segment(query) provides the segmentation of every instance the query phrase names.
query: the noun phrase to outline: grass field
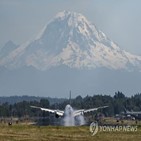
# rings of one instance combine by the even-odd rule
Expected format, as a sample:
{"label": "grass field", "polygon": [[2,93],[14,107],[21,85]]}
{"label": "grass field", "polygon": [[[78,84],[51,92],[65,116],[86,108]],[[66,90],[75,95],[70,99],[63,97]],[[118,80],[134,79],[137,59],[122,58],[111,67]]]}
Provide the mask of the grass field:
{"label": "grass field", "polygon": [[70,127],[52,126],[42,126],[24,125],[15,125],[9,126],[5,124],[1,124],[0,127],[0,141],[56,141],[80,141],[122,141],[130,141],[128,140],[135,141],[141,141],[141,127],[138,127],[138,130],[135,132],[99,132],[94,136],[93,137],[89,131],[89,127]]}

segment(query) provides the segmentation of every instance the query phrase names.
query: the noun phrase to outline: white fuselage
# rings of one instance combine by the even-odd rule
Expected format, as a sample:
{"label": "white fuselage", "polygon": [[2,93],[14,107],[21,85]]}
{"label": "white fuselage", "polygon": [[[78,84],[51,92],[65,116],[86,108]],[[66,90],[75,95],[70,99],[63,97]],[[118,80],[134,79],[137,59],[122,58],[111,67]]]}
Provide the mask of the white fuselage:
{"label": "white fuselage", "polygon": [[67,104],[69,105],[66,105],[64,113],[64,116],[73,116],[73,112],[74,112],[72,107],[70,106],[72,105]]}

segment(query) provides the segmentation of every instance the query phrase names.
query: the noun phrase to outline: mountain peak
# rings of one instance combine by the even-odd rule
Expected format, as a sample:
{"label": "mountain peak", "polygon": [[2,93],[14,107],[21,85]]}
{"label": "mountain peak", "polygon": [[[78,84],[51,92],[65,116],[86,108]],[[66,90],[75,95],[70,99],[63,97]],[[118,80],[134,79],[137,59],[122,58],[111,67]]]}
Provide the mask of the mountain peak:
{"label": "mountain peak", "polygon": [[55,18],[65,18],[72,17],[76,18],[81,17],[85,18],[82,14],[70,11],[65,10],[63,11],[62,11],[56,14]]}
{"label": "mountain peak", "polygon": [[4,46],[4,47],[7,46],[13,46],[11,47],[16,46],[18,46],[12,41],[10,40],[6,42]]}
{"label": "mountain peak", "polygon": [[73,12],[65,10],[63,11],[62,11],[56,14],[55,18],[63,18],[68,16],[76,12]]}
{"label": "mountain peak", "polygon": [[9,40],[10,41],[7,41],[0,51],[0,58],[7,56],[9,53],[17,48],[17,46],[13,41]]}
{"label": "mountain peak", "polygon": [[84,18],[86,17],[82,15],[82,14],[74,12],[68,11],[61,11],[63,12],[59,12],[55,17],[54,20],[62,21],[60,20],[64,21],[65,20],[68,24],[68,26],[72,27],[70,26],[76,27],[82,24],[83,23],[87,23],[88,24],[89,23],[90,24],[86,18]]}

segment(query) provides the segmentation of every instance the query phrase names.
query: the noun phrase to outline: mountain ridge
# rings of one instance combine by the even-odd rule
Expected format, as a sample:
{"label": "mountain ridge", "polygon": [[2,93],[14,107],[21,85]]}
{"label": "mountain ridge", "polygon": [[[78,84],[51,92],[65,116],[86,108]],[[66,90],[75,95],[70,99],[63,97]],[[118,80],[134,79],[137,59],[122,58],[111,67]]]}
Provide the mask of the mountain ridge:
{"label": "mountain ridge", "polygon": [[50,105],[52,105],[58,103],[58,104],[63,102],[67,100],[66,98],[59,98],[47,97],[43,97],[39,96],[41,97],[33,96],[24,95],[20,96],[0,96],[0,104],[6,103],[13,104],[25,101],[29,102],[27,101],[31,102],[29,101],[37,101],[38,102],[42,99],[47,99],[49,101]]}

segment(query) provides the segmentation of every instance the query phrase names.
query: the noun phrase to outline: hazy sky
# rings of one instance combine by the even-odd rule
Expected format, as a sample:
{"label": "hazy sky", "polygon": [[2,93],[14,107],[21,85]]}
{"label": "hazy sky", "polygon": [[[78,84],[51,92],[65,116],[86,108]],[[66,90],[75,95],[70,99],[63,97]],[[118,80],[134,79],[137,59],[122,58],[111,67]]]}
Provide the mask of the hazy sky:
{"label": "hazy sky", "polygon": [[119,44],[121,48],[132,53],[141,55],[141,43],[140,39],[141,35],[141,0],[0,0],[0,47],[4,46],[4,43],[10,40],[14,41],[16,44],[20,44],[26,41],[34,38],[40,31],[45,24],[59,12],[64,10],[68,10],[82,13],[85,16],[101,30],[110,38],[114,41]]}

